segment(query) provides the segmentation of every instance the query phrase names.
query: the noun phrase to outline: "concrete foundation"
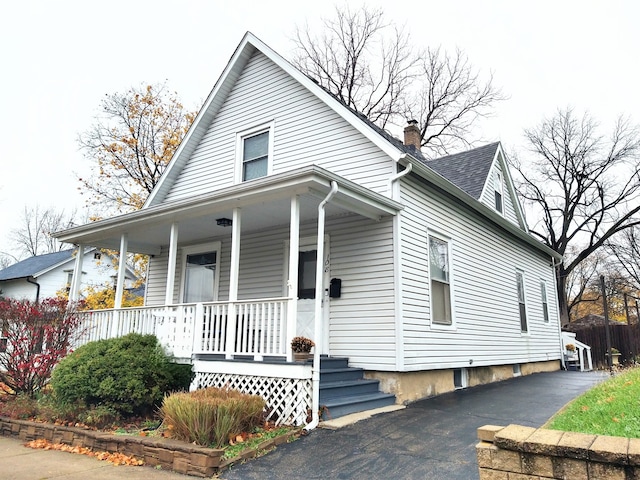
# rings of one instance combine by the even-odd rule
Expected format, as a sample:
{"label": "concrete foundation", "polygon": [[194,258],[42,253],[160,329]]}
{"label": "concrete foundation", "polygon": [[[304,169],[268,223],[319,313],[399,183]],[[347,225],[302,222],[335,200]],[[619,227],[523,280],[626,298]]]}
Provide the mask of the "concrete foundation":
{"label": "concrete foundation", "polygon": [[[397,404],[404,404],[455,390],[454,375],[455,369],[445,369],[414,372],[392,372],[370,371],[365,372],[365,378],[380,380],[380,388],[382,392],[395,394]],[[527,375],[535,373],[555,371],[560,369],[560,363],[557,359],[552,361],[536,362],[521,364],[518,368],[513,365],[503,365],[463,368],[460,377],[463,387],[471,387],[504,380],[520,375]]]}

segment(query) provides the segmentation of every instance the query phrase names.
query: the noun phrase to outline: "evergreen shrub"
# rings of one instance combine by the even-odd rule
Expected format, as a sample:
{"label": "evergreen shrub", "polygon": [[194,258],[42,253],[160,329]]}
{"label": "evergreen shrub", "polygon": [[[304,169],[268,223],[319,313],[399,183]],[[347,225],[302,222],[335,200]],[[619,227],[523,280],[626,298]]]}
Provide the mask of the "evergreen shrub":
{"label": "evergreen shrub", "polygon": [[111,412],[115,415],[124,417],[149,415],[159,406],[166,393],[187,389],[191,378],[191,365],[177,366],[163,351],[154,335],[143,335],[132,333],[123,337],[92,342],[82,346],[62,360],[54,370],[51,381],[55,402],[61,405],[76,405],[83,410],[99,407],[105,412]]}

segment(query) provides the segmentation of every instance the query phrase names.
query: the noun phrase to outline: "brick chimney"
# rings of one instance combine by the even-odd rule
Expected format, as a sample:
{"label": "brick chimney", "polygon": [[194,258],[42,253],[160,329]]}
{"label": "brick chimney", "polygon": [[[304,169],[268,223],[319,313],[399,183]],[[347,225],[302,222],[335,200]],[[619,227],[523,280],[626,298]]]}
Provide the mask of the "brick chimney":
{"label": "brick chimney", "polygon": [[409,146],[413,146],[419,152],[421,148],[421,136],[420,131],[417,120],[412,119],[408,121],[408,125],[404,129],[404,145]]}

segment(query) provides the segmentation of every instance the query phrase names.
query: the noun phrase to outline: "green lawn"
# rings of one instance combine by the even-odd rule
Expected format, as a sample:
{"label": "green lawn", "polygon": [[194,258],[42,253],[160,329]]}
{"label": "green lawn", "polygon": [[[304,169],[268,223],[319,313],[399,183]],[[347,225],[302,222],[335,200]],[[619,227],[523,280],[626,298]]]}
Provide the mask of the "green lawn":
{"label": "green lawn", "polygon": [[547,423],[546,428],[558,430],[636,438],[640,438],[640,368],[634,368],[609,379],[577,398],[557,414]]}

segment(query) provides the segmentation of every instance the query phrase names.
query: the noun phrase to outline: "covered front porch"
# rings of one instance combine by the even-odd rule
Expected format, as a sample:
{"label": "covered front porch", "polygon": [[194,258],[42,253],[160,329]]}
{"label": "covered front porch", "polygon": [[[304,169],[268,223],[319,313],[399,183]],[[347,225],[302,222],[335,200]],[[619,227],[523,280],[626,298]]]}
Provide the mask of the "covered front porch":
{"label": "covered front porch", "polygon": [[[397,202],[317,167],[313,166],[236,185],[211,193],[169,201],[128,214],[68,230],[55,235],[62,241],[84,246],[94,246],[121,251],[114,309],[85,312],[83,319],[81,343],[135,332],[156,334],[165,349],[179,361],[193,363],[196,376],[192,387],[227,386],[262,395],[277,414],[277,422],[304,424],[312,404],[313,385],[319,382],[319,354],[330,354],[328,325],[330,320],[329,282],[333,268],[326,219],[342,224],[343,233],[360,225],[384,232],[385,255],[392,255],[390,220],[402,208]],[[125,262],[128,253],[142,253],[150,256],[144,307],[122,308]],[[290,344],[296,334],[311,337],[316,345],[313,365],[294,362]],[[73,300],[81,297],[79,287],[82,268],[82,256],[77,254],[70,294]],[[348,250],[361,248],[355,243]]]}

